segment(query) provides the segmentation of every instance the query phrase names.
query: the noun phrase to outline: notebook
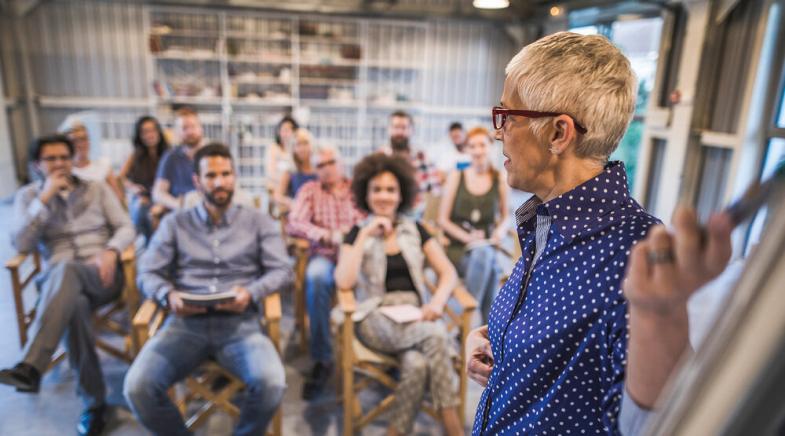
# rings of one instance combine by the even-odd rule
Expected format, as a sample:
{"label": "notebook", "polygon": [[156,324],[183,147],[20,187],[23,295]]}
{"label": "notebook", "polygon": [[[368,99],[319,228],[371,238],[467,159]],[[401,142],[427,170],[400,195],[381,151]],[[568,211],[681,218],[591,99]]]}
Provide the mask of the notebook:
{"label": "notebook", "polygon": [[207,307],[222,303],[231,302],[235,299],[236,294],[233,290],[218,293],[200,294],[177,291],[177,295],[183,300],[183,302],[189,305]]}
{"label": "notebook", "polygon": [[420,308],[410,304],[404,304],[400,305],[383,306],[378,309],[381,313],[397,323],[402,324],[420,320],[422,317],[422,312]]}

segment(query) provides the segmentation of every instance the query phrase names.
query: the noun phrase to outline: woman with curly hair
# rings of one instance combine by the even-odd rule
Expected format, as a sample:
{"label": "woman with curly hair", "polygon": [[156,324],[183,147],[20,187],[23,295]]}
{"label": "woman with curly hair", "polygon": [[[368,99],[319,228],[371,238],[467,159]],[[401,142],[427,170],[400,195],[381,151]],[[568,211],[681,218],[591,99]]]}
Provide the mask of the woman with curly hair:
{"label": "woman with curly hair", "polygon": [[[398,357],[402,366],[388,435],[410,433],[427,386],[435,406],[440,410],[446,432],[451,435],[464,434],[457,410],[459,399],[455,389],[457,376],[451,365],[451,342],[441,318],[444,307],[457,282],[457,274],[437,240],[431,237],[423,227],[403,213],[412,207],[417,191],[413,169],[404,159],[376,153],[365,158],[355,167],[352,189],[358,208],[369,213],[368,218],[351,229],[344,239],[335,272],[335,283],[338,288],[351,288],[358,284],[359,305],[354,317],[358,339],[371,349]],[[421,308],[422,320],[399,325],[379,311],[380,306],[411,304]],[[426,259],[438,276],[437,287],[431,298],[425,284],[424,271]]]}

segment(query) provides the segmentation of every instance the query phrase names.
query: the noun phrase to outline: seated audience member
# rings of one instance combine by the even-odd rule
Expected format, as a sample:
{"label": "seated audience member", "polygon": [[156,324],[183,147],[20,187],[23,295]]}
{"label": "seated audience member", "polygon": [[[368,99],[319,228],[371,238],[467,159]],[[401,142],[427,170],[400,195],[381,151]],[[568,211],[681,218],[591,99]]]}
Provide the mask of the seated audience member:
{"label": "seated audience member", "polygon": [[27,253],[37,250],[45,260],[44,269],[36,281],[40,294],[35,317],[30,328],[30,338],[24,347],[22,360],[13,368],[0,371],[0,383],[11,385],[21,392],[38,392],[41,376],[47,369],[60,341],[64,340],[70,365],[77,371],[78,391],[85,408],[77,426],[80,435],[98,435],[105,425],[106,391],[92,331],[92,310],[120,297],[124,283],[123,271],[120,265],[120,254],[135,240],[133,226],[116,195],[105,183],[85,180],[72,174],[74,146],[66,136],[39,137],[32,145],[31,158],[46,179],[23,187],[15,196],[11,241],[17,250]]}
{"label": "seated audience member", "polygon": [[637,84],[629,60],[603,36],[558,32],[525,46],[508,64],[500,106],[492,109],[496,138],[502,140],[509,186],[535,194],[516,211],[516,231],[523,254],[492,304],[488,324],[472,331],[466,345],[469,376],[485,387],[475,415],[473,435],[505,433],[562,434],[579,429],[589,434],[616,434],[623,389],[627,349],[627,304],[621,289],[629,251],[657,222],[630,195],[623,163],[609,160],[633,117]]}
{"label": "seated audience member", "polygon": [[275,190],[274,197],[280,213],[285,214],[291,209],[291,203],[299,190],[308,181],[315,180],[317,176],[312,167],[312,136],[306,129],[300,128],[295,133],[295,139],[296,139],[292,153],[292,159],[294,163],[294,171],[284,171],[281,175],[280,181]]}
{"label": "seated audience member", "polygon": [[267,186],[270,191],[275,191],[280,183],[280,179],[285,172],[292,171],[294,165],[291,154],[295,140],[295,132],[299,127],[295,119],[288,115],[282,118],[279,122],[276,130],[275,143],[266,148],[265,152],[264,161],[265,177],[267,182]]}
{"label": "seated audience member", "polygon": [[[257,199],[247,191],[239,187],[235,189],[232,200],[234,204],[241,205],[249,208],[256,209],[257,207]],[[204,198],[203,194],[199,190],[195,190],[185,194],[183,201],[183,208],[185,209],[194,207],[203,202]]]}
{"label": "seated audience member", "polygon": [[[390,115],[388,128],[389,136],[389,144],[381,148],[382,153],[399,156],[410,162],[414,168],[420,194],[429,194],[435,196],[441,196],[441,181],[443,177],[435,166],[428,160],[424,151],[415,149],[410,142],[414,131],[414,123],[411,115],[404,111],[395,111]],[[415,208],[420,206],[416,203]]]}
{"label": "seated audience member", "polygon": [[[200,149],[194,156],[194,184],[204,197],[204,202],[195,207],[178,211],[165,217],[140,261],[138,284],[144,294],[169,310],[171,314],[160,331],[145,345],[127,373],[123,391],[134,413],[144,426],[155,435],[189,435],[177,407],[168,399],[167,390],[209,358],[214,358],[220,366],[233,373],[246,384],[240,408],[241,412],[234,435],[263,435],[281,400],[285,389],[284,369],[273,343],[262,333],[259,322],[260,308],[266,295],[291,284],[291,268],[279,227],[271,218],[258,211],[232,202],[235,174],[229,149],[220,144],[211,144]],[[180,296],[180,292],[200,294],[228,291],[236,292],[235,300],[208,307],[188,305]]]}
{"label": "seated audience member", "polygon": [[152,196],[155,204],[151,210],[151,214],[155,217],[159,217],[169,210],[178,210],[184,206],[185,195],[195,189],[192,175],[193,159],[196,152],[203,144],[203,129],[197,113],[189,108],[181,108],[176,115],[175,130],[182,144],[165,153],[160,160],[153,188]]}
{"label": "seated audience member", "polygon": [[[441,413],[447,434],[463,435],[463,427],[458,414],[457,374],[453,368],[450,347],[454,346],[441,319],[444,307],[457,283],[457,275],[439,243],[416,221],[402,213],[412,206],[417,192],[417,186],[412,169],[404,159],[374,153],[355,166],[352,188],[358,207],[369,214],[368,218],[353,227],[344,239],[335,271],[336,285],[342,289],[352,288],[359,283],[358,296],[360,309],[354,316],[358,338],[371,349],[398,357],[401,363],[400,382],[396,389],[388,435],[410,434],[427,388],[436,407]],[[379,311],[380,306],[409,304],[422,308],[422,320],[403,324],[397,323]],[[425,283],[425,261],[433,267],[439,279],[432,298]]]}
{"label": "seated audience member", "polygon": [[[440,172],[446,175],[455,170],[464,170],[471,164],[471,158],[466,152],[466,144],[467,136],[462,124],[459,122],[454,122],[450,124],[448,131],[450,140],[449,148],[439,153],[438,158],[435,163]],[[434,153],[432,156],[436,156]]]}
{"label": "seated audience member", "polygon": [[118,180],[113,171],[110,159],[107,157],[101,157],[95,160],[91,160],[90,156],[91,146],[90,136],[88,130],[78,119],[69,117],[63,124],[60,129],[71,141],[74,146],[74,156],[72,166],[72,173],[83,180],[98,181],[106,182],[108,186],[112,189],[121,201],[125,202],[125,196]]}
{"label": "seated audience member", "polygon": [[310,328],[310,352],[314,365],[310,375],[303,386],[302,397],[307,400],[313,399],[324,387],[333,369],[333,355],[330,340],[329,316],[334,292],[334,280],[333,275],[339,246],[345,233],[363,217],[355,207],[350,190],[349,181],[343,178],[339,157],[334,148],[324,147],[317,151],[316,168],[318,179],[307,183],[301,187],[294,201],[287,226],[287,231],[290,235],[307,239],[311,244],[311,253],[306,270],[306,297]]}
{"label": "seated audience member", "polygon": [[153,230],[149,212],[152,205],[151,195],[160,158],[169,150],[169,145],[166,140],[160,124],[153,116],[143,116],[137,120],[134,131],[133,144],[133,151],[124,164],[119,175],[131,197],[129,211],[137,231],[145,237],[145,244],[149,243]]}
{"label": "seated audience member", "polygon": [[496,251],[493,245],[498,245],[505,234],[508,211],[507,202],[507,184],[503,177],[491,164],[489,154],[492,144],[492,140],[488,131],[480,126],[469,131],[467,138],[466,151],[471,157],[471,165],[464,170],[451,172],[448,177],[440,207],[438,222],[450,241],[446,251],[449,258],[460,274],[466,287],[480,303],[483,324],[487,319],[492,300],[498,287],[501,272],[497,260]]}

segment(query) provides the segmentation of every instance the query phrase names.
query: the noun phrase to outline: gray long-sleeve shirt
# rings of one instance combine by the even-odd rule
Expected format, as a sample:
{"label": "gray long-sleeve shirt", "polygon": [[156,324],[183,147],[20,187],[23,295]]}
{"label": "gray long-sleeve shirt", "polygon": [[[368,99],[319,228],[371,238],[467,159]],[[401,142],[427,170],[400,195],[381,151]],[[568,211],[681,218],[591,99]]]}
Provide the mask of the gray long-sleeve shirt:
{"label": "gray long-sleeve shirt", "polygon": [[48,263],[71,260],[86,261],[106,249],[114,249],[121,252],[132,243],[135,237],[135,232],[132,222],[113,191],[103,182],[84,181],[74,176],[75,184],[74,189],[66,196],[54,195],[46,205],[38,199],[42,188],[42,183],[32,183],[25,186],[16,193],[14,204],[14,214],[11,232],[12,243],[18,251],[28,253],[37,249]]}
{"label": "gray long-sleeve shirt", "polygon": [[202,202],[195,207],[172,213],[165,217],[145,253],[141,258],[138,270],[138,285],[147,296],[165,305],[168,293],[173,290],[185,291],[193,293],[213,293],[227,291],[234,286],[243,286],[249,291],[257,304],[265,295],[291,285],[293,276],[292,267],[280,230],[280,225],[267,215],[246,206],[234,204],[229,208],[218,225],[213,224],[204,206]]}

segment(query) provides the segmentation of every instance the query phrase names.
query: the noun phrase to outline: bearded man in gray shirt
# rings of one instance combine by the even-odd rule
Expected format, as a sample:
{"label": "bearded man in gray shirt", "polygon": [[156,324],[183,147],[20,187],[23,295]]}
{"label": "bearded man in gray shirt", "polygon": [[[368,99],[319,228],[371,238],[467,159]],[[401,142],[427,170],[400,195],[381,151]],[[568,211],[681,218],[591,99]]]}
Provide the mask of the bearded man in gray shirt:
{"label": "bearded man in gray shirt", "polygon": [[0,371],[0,383],[11,385],[21,392],[38,392],[42,373],[46,370],[64,334],[70,364],[78,373],[78,393],[85,407],[77,428],[80,435],[97,434],[103,429],[106,390],[92,332],[92,310],[119,298],[124,284],[123,272],[119,265],[121,252],[133,242],[135,235],[133,224],[113,191],[106,183],[82,180],[72,174],[73,143],[65,136],[49,136],[36,139],[31,146],[31,158],[44,177],[43,182],[34,182],[20,189],[15,196],[11,240],[17,250],[27,253],[37,250],[45,260],[45,269],[37,279],[40,297],[31,329],[31,339],[25,344],[22,359],[15,367]]}
{"label": "bearded man in gray shirt", "polygon": [[[293,273],[278,223],[257,210],[233,202],[235,176],[231,154],[223,144],[211,144],[197,150],[194,159],[194,184],[205,200],[193,208],[180,210],[165,217],[140,261],[138,283],[143,292],[171,312],[164,326],[142,349],[125,377],[124,394],[135,415],[150,432],[156,435],[189,435],[178,410],[167,395],[168,387],[186,376],[210,357],[245,383],[235,435],[262,435],[282,399],[286,386],[283,365],[272,342],[262,332],[258,320],[260,307],[265,296],[290,285]],[[233,292],[233,299],[207,307],[189,304],[199,300],[193,294],[203,298],[226,292]]]}

